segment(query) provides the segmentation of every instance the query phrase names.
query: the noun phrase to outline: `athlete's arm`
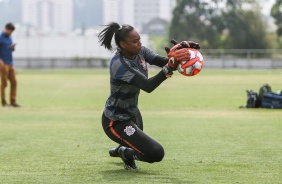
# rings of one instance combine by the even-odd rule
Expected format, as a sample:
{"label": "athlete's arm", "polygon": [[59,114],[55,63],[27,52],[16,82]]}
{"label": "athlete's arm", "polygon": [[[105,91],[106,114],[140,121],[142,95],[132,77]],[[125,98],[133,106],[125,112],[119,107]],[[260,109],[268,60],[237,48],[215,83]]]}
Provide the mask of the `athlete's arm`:
{"label": "athlete's arm", "polygon": [[4,64],[3,60],[0,58],[0,66],[1,68]]}
{"label": "athlete's arm", "polygon": [[130,83],[139,88],[147,92],[148,93],[152,92],[152,91],[160,85],[166,78],[166,77],[163,71],[161,70],[158,74],[153,77],[152,77],[148,79],[138,74],[134,76]]}
{"label": "athlete's arm", "polygon": [[[4,65],[4,62],[1,58],[0,56],[0,67]],[[2,45],[1,42],[1,37],[0,40],[0,51],[2,49],[1,46]]]}
{"label": "athlete's arm", "polygon": [[150,64],[155,65],[161,67],[165,66],[168,62],[168,58],[157,55],[156,56],[153,60],[152,60]]}

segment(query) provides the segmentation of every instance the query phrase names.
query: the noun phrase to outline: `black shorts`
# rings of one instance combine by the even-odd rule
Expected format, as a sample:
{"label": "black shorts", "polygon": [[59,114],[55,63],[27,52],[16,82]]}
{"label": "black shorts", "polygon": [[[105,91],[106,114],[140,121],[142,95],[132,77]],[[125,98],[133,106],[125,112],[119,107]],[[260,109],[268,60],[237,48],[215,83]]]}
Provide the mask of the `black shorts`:
{"label": "black shorts", "polygon": [[131,119],[124,121],[113,121],[108,118],[103,114],[102,117],[102,125],[105,132],[108,137],[115,142],[123,146],[131,148],[135,151],[135,156],[138,160],[151,163],[158,162],[162,160],[164,156],[164,150],[161,144],[160,144],[149,136],[143,132],[143,124],[141,115],[137,115],[137,116]]}

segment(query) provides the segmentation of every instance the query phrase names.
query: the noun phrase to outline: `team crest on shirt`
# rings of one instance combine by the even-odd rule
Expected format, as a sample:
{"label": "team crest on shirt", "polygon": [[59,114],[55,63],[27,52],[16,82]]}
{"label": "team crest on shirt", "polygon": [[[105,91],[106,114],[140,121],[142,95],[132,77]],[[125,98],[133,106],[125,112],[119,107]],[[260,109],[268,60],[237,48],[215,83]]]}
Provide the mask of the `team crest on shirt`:
{"label": "team crest on shirt", "polygon": [[125,133],[129,136],[133,135],[135,132],[136,131],[135,128],[134,128],[131,126],[126,126],[124,130]]}
{"label": "team crest on shirt", "polygon": [[147,65],[144,59],[141,59],[139,63],[139,65],[141,65],[144,70],[147,70]]}

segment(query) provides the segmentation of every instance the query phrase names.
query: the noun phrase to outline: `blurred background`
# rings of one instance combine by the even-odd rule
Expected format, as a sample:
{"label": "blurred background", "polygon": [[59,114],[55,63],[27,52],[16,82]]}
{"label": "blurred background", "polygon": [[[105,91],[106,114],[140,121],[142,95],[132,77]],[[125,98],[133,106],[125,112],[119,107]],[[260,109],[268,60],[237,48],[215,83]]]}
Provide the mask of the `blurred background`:
{"label": "blurred background", "polygon": [[0,0],[0,24],[3,29],[7,22],[13,22],[17,28],[13,34],[13,40],[17,45],[14,54],[16,68],[82,68],[107,67],[109,60],[114,53],[109,52],[99,45],[97,35],[104,27],[102,26],[114,21],[123,24],[129,24],[135,27],[141,35],[142,44],[150,48],[161,55],[165,55],[164,46],[171,46],[170,39],[180,40],[192,40],[198,42],[202,47],[201,51],[205,59],[205,67],[216,68],[282,68],[282,0],[164,0],[38,0]]}

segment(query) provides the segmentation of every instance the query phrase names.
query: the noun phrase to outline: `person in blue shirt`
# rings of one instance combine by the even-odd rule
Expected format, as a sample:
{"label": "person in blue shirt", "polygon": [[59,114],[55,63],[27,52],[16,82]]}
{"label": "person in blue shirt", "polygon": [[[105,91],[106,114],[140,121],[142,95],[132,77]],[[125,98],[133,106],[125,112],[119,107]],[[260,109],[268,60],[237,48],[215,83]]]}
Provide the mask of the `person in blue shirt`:
{"label": "person in blue shirt", "polygon": [[[16,78],[16,74],[12,53],[15,49],[15,42],[14,44],[11,36],[14,30],[15,30],[15,26],[11,23],[7,23],[5,27],[3,32],[0,35],[0,66],[1,86],[1,96],[2,106],[5,107],[10,107],[8,106],[16,107],[20,107],[20,105],[16,103],[17,82]],[[5,89],[7,86],[7,82],[9,79],[11,87],[10,94],[10,106],[7,102],[5,98]]]}

